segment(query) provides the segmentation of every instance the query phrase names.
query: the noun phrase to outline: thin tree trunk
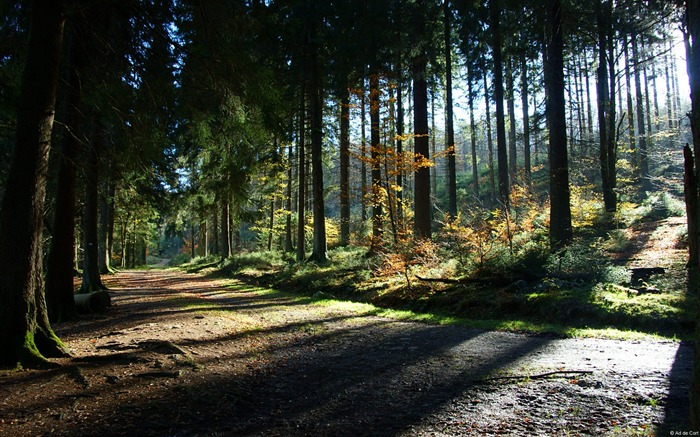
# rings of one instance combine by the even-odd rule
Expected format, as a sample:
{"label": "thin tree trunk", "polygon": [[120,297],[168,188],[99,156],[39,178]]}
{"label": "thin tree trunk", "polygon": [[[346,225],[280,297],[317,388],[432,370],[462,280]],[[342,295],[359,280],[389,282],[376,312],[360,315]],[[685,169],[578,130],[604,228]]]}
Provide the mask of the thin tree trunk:
{"label": "thin tree trunk", "polygon": [[529,116],[529,104],[528,81],[527,75],[528,71],[527,60],[524,48],[520,53],[521,76],[521,100],[523,116],[523,137],[524,159],[525,177],[528,184],[530,183],[531,177],[530,125]]}
{"label": "thin tree trunk", "polygon": [[102,191],[100,194],[100,219],[98,249],[98,263],[100,274],[108,274],[112,272],[111,265],[111,260],[110,235],[113,224],[113,218],[114,208],[113,204],[114,198],[113,196],[114,184],[112,172],[111,153],[107,152],[102,181]]}
{"label": "thin tree trunk", "polygon": [[649,171],[649,163],[647,153],[647,144],[645,119],[644,100],[641,85],[641,79],[642,73],[640,69],[640,62],[637,37],[633,35],[632,40],[633,61],[635,66],[635,82],[637,106],[637,122],[639,134],[639,168],[641,175],[641,187],[644,192],[651,190],[651,183]]}
{"label": "thin tree trunk", "polygon": [[602,0],[596,0],[596,11],[598,31],[599,59],[597,87],[598,85],[598,110],[600,141],[600,161],[605,212],[614,213],[617,209],[615,164],[616,160],[615,139],[615,117],[614,104],[615,100],[614,89],[610,89],[610,83],[615,81],[613,73],[609,75],[613,61],[609,61],[608,49],[612,44],[609,40],[611,12],[612,8],[611,0],[607,0],[604,5]]}
{"label": "thin tree trunk", "polygon": [[491,23],[494,79],[493,81],[494,93],[494,97],[496,108],[496,125],[498,168],[498,181],[500,201],[506,209],[509,207],[509,191],[508,152],[506,143],[505,120],[503,99],[504,95],[503,84],[502,49],[501,45],[500,20],[500,8],[498,0],[492,0],[490,10]]}
{"label": "thin tree trunk", "polygon": [[364,233],[364,225],[367,220],[367,195],[368,191],[367,182],[367,163],[366,130],[366,108],[365,85],[365,80],[363,77],[362,82],[362,89],[360,97],[361,117],[361,197],[361,216],[363,235]]}
{"label": "thin tree trunk", "polygon": [[506,96],[509,126],[508,137],[508,153],[509,177],[511,181],[515,181],[517,176],[517,152],[516,129],[515,111],[514,82],[512,60],[512,56],[507,54],[506,69]]}
{"label": "thin tree trunk", "polygon": [[350,163],[349,139],[350,117],[349,110],[350,106],[348,86],[346,83],[341,91],[340,108],[340,174],[340,246],[346,246],[349,244],[350,234],[350,194],[349,169]]}
{"label": "thin tree trunk", "polygon": [[369,98],[370,112],[370,136],[371,158],[371,175],[372,223],[372,238],[370,252],[377,253],[382,245],[383,227],[383,217],[381,187],[381,165],[380,120],[379,75],[375,71],[370,77],[370,94]]}
{"label": "thin tree trunk", "polygon": [[290,142],[288,153],[288,166],[287,178],[286,207],[287,212],[285,226],[285,252],[292,252],[294,251],[292,235],[292,224],[293,186],[293,169],[294,165],[293,146]]}
{"label": "thin tree trunk", "polygon": [[586,93],[587,115],[587,123],[588,137],[589,145],[593,140],[593,126],[592,103],[590,88],[589,66],[588,61],[587,51],[588,50],[584,49],[585,75],[585,89]]}
{"label": "thin tree trunk", "polygon": [[397,81],[397,116],[396,129],[397,133],[396,150],[397,161],[396,184],[397,187],[396,198],[398,226],[401,233],[404,231],[403,190],[404,156],[403,147],[404,125],[403,94],[402,71],[399,56],[399,62],[397,65],[398,74]]}
{"label": "thin tree trunk", "polygon": [[0,367],[41,366],[46,364],[46,358],[67,355],[66,349],[51,329],[47,313],[42,274],[42,232],[48,160],[54,116],[64,22],[62,0],[36,0],[32,2],[29,46],[23,74],[16,126],[14,154],[6,182],[0,217],[0,333]]}
{"label": "thin tree trunk", "polygon": [[297,147],[298,167],[298,188],[297,227],[297,240],[296,261],[301,262],[305,260],[305,246],[306,242],[305,235],[305,221],[306,201],[305,197],[306,191],[306,168],[305,133],[306,129],[305,124],[306,117],[305,88],[304,82],[302,79],[299,112],[299,130]]}
{"label": "thin tree trunk", "polygon": [[104,147],[104,128],[101,122],[99,112],[94,116],[94,128],[93,141],[85,146],[85,200],[83,208],[84,212],[82,222],[84,245],[83,270],[81,289],[80,293],[88,293],[106,289],[101,280],[98,262],[98,198],[99,176],[99,156]]}
{"label": "thin tree trunk", "polygon": [[633,166],[637,167],[639,162],[637,158],[636,141],[636,136],[634,122],[635,117],[633,107],[633,103],[630,66],[629,47],[629,42],[626,35],[623,34],[623,46],[625,62],[625,78],[627,101],[628,138],[630,150],[632,155]]}
{"label": "thin tree trunk", "polygon": [[232,249],[230,227],[230,211],[229,198],[228,193],[225,193],[221,208],[221,254],[224,259],[231,257],[232,253]]}
{"label": "thin tree trunk", "polygon": [[495,202],[496,198],[496,190],[495,177],[494,164],[493,141],[491,121],[490,102],[490,98],[488,90],[487,73],[486,68],[484,68],[483,74],[485,101],[485,106],[486,110],[485,113],[487,129],[488,164],[489,168],[489,176],[491,200]]}
{"label": "thin tree trunk", "polygon": [[474,194],[477,199],[479,198],[479,174],[477,164],[476,135],[476,127],[474,115],[474,97],[473,82],[474,76],[473,71],[473,67],[470,66],[468,72],[468,98],[470,122],[471,157],[471,161],[473,181],[473,186]]}
{"label": "thin tree trunk", "polygon": [[666,96],[667,118],[667,125],[669,130],[673,128],[673,102],[671,90],[670,60],[670,56],[668,52],[664,56],[664,66],[665,80]]}
{"label": "thin tree trunk", "polygon": [[452,48],[450,19],[451,13],[449,5],[449,0],[443,0],[444,12],[444,33],[445,49],[446,71],[445,75],[446,79],[446,134],[447,158],[447,181],[448,203],[448,212],[452,217],[456,217],[457,213],[456,167],[456,155],[454,133],[452,84],[452,73],[451,52]]}

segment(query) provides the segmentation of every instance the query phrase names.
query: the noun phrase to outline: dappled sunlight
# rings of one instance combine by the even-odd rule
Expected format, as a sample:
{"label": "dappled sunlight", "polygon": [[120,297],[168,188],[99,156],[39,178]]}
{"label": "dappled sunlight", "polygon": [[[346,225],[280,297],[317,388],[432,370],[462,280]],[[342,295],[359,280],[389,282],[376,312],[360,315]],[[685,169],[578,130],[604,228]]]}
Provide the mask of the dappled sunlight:
{"label": "dappled sunlight", "polygon": [[[664,422],[666,402],[688,381],[689,349],[685,344],[669,342],[628,342],[594,339],[564,339],[401,321],[367,304],[298,298],[246,286],[241,290],[229,281],[209,281],[187,275],[141,272],[116,275],[117,282],[130,288],[113,287],[114,302],[108,321],[97,315],[59,327],[74,355],[60,370],[1,375],[4,410],[0,415],[0,430],[21,430],[24,422],[37,421],[69,433],[109,433],[125,422],[122,431],[162,435],[196,432],[208,434],[335,435],[351,430],[364,430],[375,435],[449,434],[495,432],[508,422],[507,433],[528,433],[538,425],[565,432],[592,426],[602,432],[614,429],[616,422],[638,427]],[[516,382],[554,371],[553,377],[523,385]],[[44,394],[41,387],[49,384],[63,389]],[[607,416],[603,416],[596,402],[606,402]],[[628,399],[653,399],[640,406]],[[146,288],[135,288],[141,275]],[[570,402],[577,410],[560,409]]]}

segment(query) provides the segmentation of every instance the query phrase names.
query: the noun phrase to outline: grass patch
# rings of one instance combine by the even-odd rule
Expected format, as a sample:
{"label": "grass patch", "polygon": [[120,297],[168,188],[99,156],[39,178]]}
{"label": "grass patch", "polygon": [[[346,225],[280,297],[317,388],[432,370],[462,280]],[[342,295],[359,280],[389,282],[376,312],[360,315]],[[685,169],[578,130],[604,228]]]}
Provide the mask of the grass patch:
{"label": "grass patch", "polygon": [[[330,306],[364,315],[369,315],[441,325],[450,324],[485,330],[498,330],[575,337],[600,337],[620,339],[660,338],[671,339],[692,339],[697,298],[685,292],[685,273],[679,265],[662,278],[651,278],[661,292],[657,294],[639,294],[626,287],[630,277],[627,269],[604,262],[599,250],[579,243],[563,255],[549,259],[547,268],[559,275],[516,282],[508,286],[487,282],[455,284],[427,283],[415,280],[408,286],[402,274],[384,275],[376,273],[382,259],[367,257],[365,248],[353,247],[331,249],[328,263],[321,266],[311,262],[295,263],[290,255],[277,252],[251,252],[223,261],[211,260],[188,264],[197,266],[217,264],[207,273],[239,278],[248,285],[234,284],[231,288],[307,303]],[[584,280],[580,280],[579,275],[591,270],[595,271]],[[617,241],[624,245],[624,238]]]}

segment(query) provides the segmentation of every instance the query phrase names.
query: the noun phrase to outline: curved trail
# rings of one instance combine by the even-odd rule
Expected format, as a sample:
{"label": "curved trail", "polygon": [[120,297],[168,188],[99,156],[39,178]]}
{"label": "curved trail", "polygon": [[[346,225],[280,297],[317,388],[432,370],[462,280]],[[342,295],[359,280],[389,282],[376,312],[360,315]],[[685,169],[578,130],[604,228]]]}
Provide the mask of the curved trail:
{"label": "curved trail", "polygon": [[[169,270],[124,271],[108,279],[115,306],[105,313],[55,327],[75,354],[60,370],[0,375],[0,435],[140,435],[307,435],[312,436],[365,435],[597,435],[653,429],[683,430],[692,353],[690,346],[671,342],[630,342],[590,339],[560,339],[404,322],[377,317],[354,305],[315,305],[311,300],[257,289],[235,281],[210,279]],[[569,370],[592,372],[588,374],[559,374],[547,379],[488,379],[495,377],[560,372]]]}

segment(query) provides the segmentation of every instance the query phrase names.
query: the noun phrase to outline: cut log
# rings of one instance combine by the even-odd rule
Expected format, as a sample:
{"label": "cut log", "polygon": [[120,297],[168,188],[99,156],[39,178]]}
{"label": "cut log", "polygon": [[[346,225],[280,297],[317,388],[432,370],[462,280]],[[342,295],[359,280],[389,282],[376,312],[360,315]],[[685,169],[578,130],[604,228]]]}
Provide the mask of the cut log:
{"label": "cut log", "polygon": [[104,312],[111,304],[111,298],[108,292],[104,291],[98,291],[92,293],[78,294],[74,295],[76,309],[79,314],[90,314]]}

